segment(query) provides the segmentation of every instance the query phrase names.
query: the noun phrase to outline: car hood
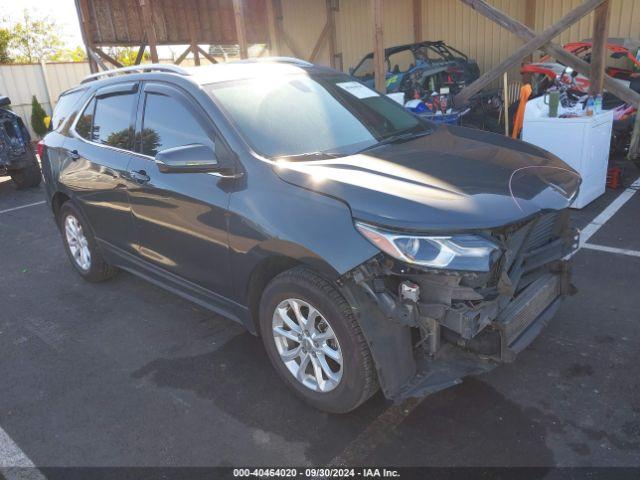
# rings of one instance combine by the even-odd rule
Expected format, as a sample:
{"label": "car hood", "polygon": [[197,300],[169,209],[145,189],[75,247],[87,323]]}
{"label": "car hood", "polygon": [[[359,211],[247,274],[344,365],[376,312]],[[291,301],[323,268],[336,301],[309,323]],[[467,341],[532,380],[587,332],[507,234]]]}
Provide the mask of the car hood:
{"label": "car hood", "polygon": [[301,162],[277,162],[274,167],[277,174],[286,182],[342,200],[350,206],[355,219],[387,227],[420,231],[459,231],[497,227],[521,220],[544,210],[557,210],[567,208],[577,192],[581,180],[578,174],[555,156],[535,146],[499,135],[466,128],[441,126],[431,134],[404,143],[387,145],[362,153],[337,159]]}

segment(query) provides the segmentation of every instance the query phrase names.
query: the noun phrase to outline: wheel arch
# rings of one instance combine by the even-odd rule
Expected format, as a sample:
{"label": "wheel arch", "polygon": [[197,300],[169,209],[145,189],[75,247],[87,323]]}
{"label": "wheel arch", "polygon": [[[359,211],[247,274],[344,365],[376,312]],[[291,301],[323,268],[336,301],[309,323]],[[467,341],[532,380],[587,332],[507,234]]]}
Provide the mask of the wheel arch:
{"label": "wheel arch", "polygon": [[[259,307],[263,292],[268,284],[278,275],[288,270],[301,266],[305,266],[326,280],[332,283],[341,276],[330,264],[303,248],[292,244],[282,245],[278,242],[279,248],[273,249],[274,245],[270,245],[271,254],[264,256],[253,268],[246,283],[244,295],[248,309],[253,333],[260,334],[259,323]],[[267,246],[263,245],[263,249]]]}

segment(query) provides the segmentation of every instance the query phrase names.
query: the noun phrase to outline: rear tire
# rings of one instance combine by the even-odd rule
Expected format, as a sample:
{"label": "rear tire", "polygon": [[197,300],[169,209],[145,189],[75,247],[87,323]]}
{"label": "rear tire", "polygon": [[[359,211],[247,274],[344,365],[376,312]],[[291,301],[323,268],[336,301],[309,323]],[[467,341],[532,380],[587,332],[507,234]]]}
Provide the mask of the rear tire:
{"label": "rear tire", "polygon": [[35,164],[20,170],[15,171],[11,172],[11,177],[14,182],[19,190],[35,187],[39,186],[41,182],[41,171],[39,165]]}
{"label": "rear tire", "polygon": [[59,227],[63,237],[65,249],[74,268],[85,280],[96,283],[110,279],[117,273],[118,269],[105,262],[89,225],[80,212],[71,202],[67,201],[61,206],[58,216]]}
{"label": "rear tire", "polygon": [[[368,346],[350,305],[333,285],[308,268],[297,267],[282,273],[270,282],[263,293],[260,304],[259,317],[261,336],[271,362],[279,375],[293,392],[315,408],[332,413],[345,413],[353,410],[373,395],[378,389],[377,376]],[[304,369],[299,372],[305,358]],[[307,321],[299,322],[300,316]]]}

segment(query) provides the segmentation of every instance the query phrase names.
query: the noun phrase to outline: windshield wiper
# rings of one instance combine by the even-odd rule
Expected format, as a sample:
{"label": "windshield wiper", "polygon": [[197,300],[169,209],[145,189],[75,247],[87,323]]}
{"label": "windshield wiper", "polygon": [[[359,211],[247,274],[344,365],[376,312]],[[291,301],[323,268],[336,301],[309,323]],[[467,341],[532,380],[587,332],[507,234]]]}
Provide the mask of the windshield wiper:
{"label": "windshield wiper", "polygon": [[381,140],[360,150],[357,151],[353,154],[358,154],[364,152],[377,148],[381,146],[395,143],[399,143],[430,134],[433,132],[430,130],[424,130],[417,132],[409,132],[397,134],[392,135]]}
{"label": "windshield wiper", "polygon": [[316,151],[312,152],[307,152],[298,154],[290,155],[283,155],[277,158],[285,159],[289,161],[317,160],[338,158],[344,155],[342,155],[337,153],[325,151]]}

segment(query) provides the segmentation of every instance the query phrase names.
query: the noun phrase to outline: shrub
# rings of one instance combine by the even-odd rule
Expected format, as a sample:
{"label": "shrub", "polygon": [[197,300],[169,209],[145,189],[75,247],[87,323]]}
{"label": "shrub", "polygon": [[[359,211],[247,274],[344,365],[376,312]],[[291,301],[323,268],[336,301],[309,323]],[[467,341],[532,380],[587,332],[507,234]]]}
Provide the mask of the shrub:
{"label": "shrub", "polygon": [[47,132],[47,127],[45,123],[45,118],[47,115],[41,104],[38,101],[35,95],[32,98],[32,104],[31,121],[32,127],[34,131],[38,136],[43,137]]}

